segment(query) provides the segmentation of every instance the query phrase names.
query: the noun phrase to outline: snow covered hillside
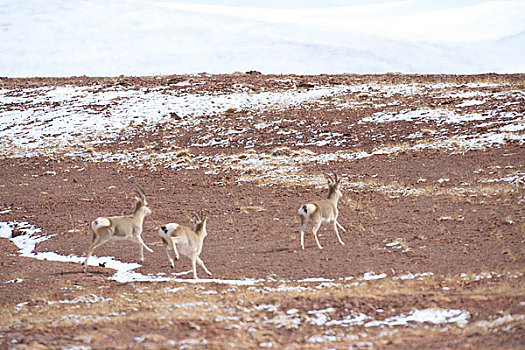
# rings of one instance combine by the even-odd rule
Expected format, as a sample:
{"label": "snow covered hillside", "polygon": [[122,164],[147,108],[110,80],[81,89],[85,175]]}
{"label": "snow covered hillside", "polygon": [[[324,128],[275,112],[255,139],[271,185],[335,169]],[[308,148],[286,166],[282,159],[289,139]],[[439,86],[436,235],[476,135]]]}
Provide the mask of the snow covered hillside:
{"label": "snow covered hillside", "polygon": [[256,70],[266,73],[318,74],[323,73],[377,73],[392,72],[415,73],[479,73],[483,72],[516,73],[525,72],[525,2],[520,0],[482,1],[386,1],[382,0],[346,1],[339,0],[323,1],[195,1],[186,3],[175,0],[150,1],[146,0],[80,0],[18,1],[2,0],[0,4],[0,75],[9,77],[86,75],[95,76],[182,74],[201,72],[217,73]]}

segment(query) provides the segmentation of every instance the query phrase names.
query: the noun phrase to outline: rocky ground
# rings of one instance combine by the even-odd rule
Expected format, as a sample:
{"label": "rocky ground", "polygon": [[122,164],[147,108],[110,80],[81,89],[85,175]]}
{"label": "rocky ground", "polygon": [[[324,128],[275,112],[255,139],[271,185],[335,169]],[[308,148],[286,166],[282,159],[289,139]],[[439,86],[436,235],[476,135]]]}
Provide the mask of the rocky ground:
{"label": "rocky ground", "polygon": [[[49,348],[74,349],[123,348],[470,348],[525,348],[525,209],[525,75],[444,76],[365,75],[277,76],[249,72],[244,74],[145,77],[0,79],[0,331],[0,349]],[[91,241],[90,221],[99,216],[131,214],[133,190],[138,184],[145,189],[152,214],[145,219],[143,238],[155,253],[145,252],[145,261],[141,264],[136,243],[114,240],[94,250],[96,258],[85,274],[80,264]],[[183,256],[172,270],[156,232],[167,221],[189,225],[187,211],[203,209],[208,217],[208,231],[201,257],[213,275],[197,270],[201,279],[193,280],[189,260]],[[325,173],[335,172],[343,178],[343,197],[339,202],[343,247],[328,224],[321,227],[321,251],[308,231],[305,251],[300,248],[298,206],[327,196]]]}

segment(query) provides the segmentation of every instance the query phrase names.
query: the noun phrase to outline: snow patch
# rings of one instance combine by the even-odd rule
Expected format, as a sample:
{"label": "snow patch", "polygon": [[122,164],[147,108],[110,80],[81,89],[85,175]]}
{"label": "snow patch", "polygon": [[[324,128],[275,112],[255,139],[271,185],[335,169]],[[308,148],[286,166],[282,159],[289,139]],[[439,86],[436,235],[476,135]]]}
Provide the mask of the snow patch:
{"label": "snow patch", "polygon": [[379,327],[386,326],[390,327],[395,326],[407,326],[411,323],[424,323],[441,324],[456,323],[458,326],[463,327],[467,324],[471,314],[467,311],[455,309],[450,310],[430,308],[429,309],[415,310],[406,315],[401,315],[388,318],[382,321],[371,321],[364,324],[365,327]]}

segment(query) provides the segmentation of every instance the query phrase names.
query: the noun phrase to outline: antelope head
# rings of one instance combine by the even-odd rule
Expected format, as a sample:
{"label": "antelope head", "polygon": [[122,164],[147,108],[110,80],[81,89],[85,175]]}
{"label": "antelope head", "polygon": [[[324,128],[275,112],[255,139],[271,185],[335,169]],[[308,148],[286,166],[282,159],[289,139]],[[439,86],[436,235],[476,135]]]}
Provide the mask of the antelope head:
{"label": "antelope head", "polygon": [[142,210],[143,211],[145,216],[151,214],[151,210],[148,206],[148,204],[146,198],[146,194],[143,188],[139,186],[137,186],[134,190],[138,195],[140,197],[135,197],[136,205],[135,213],[136,213],[140,210]]}
{"label": "antelope head", "polygon": [[195,224],[195,232],[200,233],[202,232],[205,236],[207,235],[206,228],[206,224],[207,218],[204,214],[203,216],[203,211],[201,208],[199,216],[195,211],[190,211],[189,213],[191,222]]}
{"label": "antelope head", "polygon": [[335,177],[333,177],[328,174],[324,173],[324,174],[328,181],[329,190],[329,194],[328,198],[333,198],[333,196],[337,196],[337,200],[343,196],[342,193],[339,188],[341,180],[333,170],[332,172],[334,176]]}

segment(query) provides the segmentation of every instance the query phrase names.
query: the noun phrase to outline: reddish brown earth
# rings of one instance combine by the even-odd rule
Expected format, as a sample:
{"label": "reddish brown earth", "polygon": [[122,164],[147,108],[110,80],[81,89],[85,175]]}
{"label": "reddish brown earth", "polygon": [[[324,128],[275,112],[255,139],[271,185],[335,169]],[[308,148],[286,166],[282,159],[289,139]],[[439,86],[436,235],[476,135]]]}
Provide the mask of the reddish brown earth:
{"label": "reddish brown earth", "polygon": [[[301,203],[326,197],[326,190],[298,183],[268,185],[254,173],[255,181],[244,181],[241,169],[229,169],[215,175],[206,174],[206,169],[132,168],[114,162],[101,163],[65,157],[0,158],[0,209],[11,209],[0,217],[2,222],[28,222],[54,237],[37,245],[37,251],[82,256],[91,242],[90,221],[99,216],[131,213],[133,189],[138,184],[145,189],[153,214],[145,219],[143,238],[155,253],[145,252],[145,261],[137,271],[143,274],[172,273],[155,231],[167,221],[188,224],[186,211],[203,209],[208,217],[208,234],[201,257],[216,278],[238,280],[247,278],[264,279],[263,285],[277,289],[279,279],[295,284],[302,279],[320,277],[342,282],[347,276],[356,279],[370,272],[388,274],[387,280],[369,281],[353,287],[351,281],[315,292],[277,291],[259,294],[247,287],[217,284],[151,283],[119,283],[108,279],[115,271],[101,267],[91,267],[83,274],[81,264],[44,261],[21,257],[11,241],[0,237],[0,302],[4,321],[0,321],[0,348],[174,348],[258,348],[270,345],[274,348],[449,348],[525,348],[525,192],[523,182],[513,184],[479,182],[525,172],[525,146],[515,141],[499,146],[454,153],[440,149],[411,150],[350,161],[340,160],[322,164],[314,162],[301,165],[301,174],[307,177],[335,170],[347,183],[366,181],[371,186],[360,188],[350,185],[343,187],[339,221],[348,231],[341,236],[347,245],[341,246],[328,225],[321,226],[320,239],[324,249],[319,251],[310,232],[306,234],[306,250],[300,250],[297,210]],[[299,315],[308,315],[308,311],[334,307],[333,318],[343,319],[350,311],[384,319],[419,309],[434,308],[467,310],[471,315],[467,327],[430,326],[373,328],[361,325],[330,328],[303,321],[298,327],[279,326],[274,313],[256,306],[276,305],[283,314],[296,308]],[[299,84],[344,84],[378,82],[383,84],[430,83],[504,82],[524,92],[525,76],[406,76],[402,75],[362,76],[288,76]],[[12,89],[96,82],[100,84],[146,87],[164,86],[187,78],[176,77],[138,78],[1,79],[0,87]],[[93,317],[119,311],[123,316],[72,323],[64,321],[64,315],[76,312],[65,305],[57,311],[48,301],[70,300],[90,294],[113,299],[113,304],[86,307],[86,313]],[[290,88],[287,83],[268,85],[268,76],[253,74],[191,77],[207,83],[198,88],[226,91],[234,84],[248,84],[253,90]],[[376,112],[372,110],[314,113],[300,107],[288,111],[267,113],[272,118],[287,118],[293,115],[320,123],[341,119],[340,133],[349,133],[344,127]],[[404,122],[393,132],[388,123],[376,125],[376,131],[387,136],[379,141],[364,137],[343,147],[364,151],[400,143],[394,134],[409,134],[429,126]],[[123,262],[138,262],[138,247],[132,242],[109,242],[95,251],[96,256],[112,256]],[[114,152],[158,143],[160,149],[169,130],[165,125],[150,133],[137,133],[131,143],[103,145]],[[238,312],[240,318],[218,318],[215,312],[198,309],[188,315],[173,307],[180,299],[187,302],[204,301]],[[256,153],[270,152],[280,145],[296,150],[294,137],[253,129],[260,143],[273,144],[254,148]],[[233,138],[230,148],[190,147],[192,134],[175,141],[194,155],[234,154],[243,152],[242,142]],[[433,273],[432,278],[404,283],[392,278],[408,274]],[[378,189],[382,187],[425,190],[425,195],[406,195]],[[306,147],[317,154],[336,152],[342,148],[332,145]],[[176,261],[175,272],[191,270],[188,258]],[[312,336],[333,333],[335,341],[309,342]],[[483,328],[479,322],[493,320],[510,315],[513,319]],[[464,196],[456,189],[466,182],[477,192]],[[465,122],[447,135],[458,135],[472,127]],[[226,125],[243,112],[234,110],[223,118]],[[369,126],[357,124],[352,133],[363,136]],[[167,298],[165,288],[186,288]],[[476,280],[473,276],[492,273],[495,277]],[[397,240],[403,249],[390,248],[386,245]],[[523,120],[524,98],[517,116]],[[294,127],[308,133],[308,124]],[[26,303],[24,311],[15,311],[20,303]],[[403,108],[413,106],[409,96]],[[5,283],[18,277],[23,283]],[[428,100],[427,106],[437,105],[437,100]],[[237,137],[252,137],[249,132]],[[80,165],[85,171],[73,171]]]}

